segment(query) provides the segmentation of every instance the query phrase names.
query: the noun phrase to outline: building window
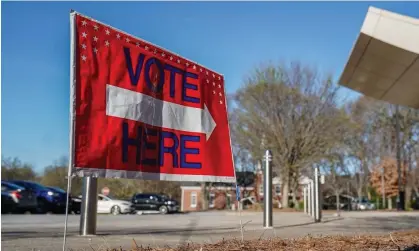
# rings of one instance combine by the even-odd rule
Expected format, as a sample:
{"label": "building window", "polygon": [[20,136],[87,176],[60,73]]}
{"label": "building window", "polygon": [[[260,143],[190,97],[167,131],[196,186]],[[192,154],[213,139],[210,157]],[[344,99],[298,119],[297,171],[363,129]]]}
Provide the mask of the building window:
{"label": "building window", "polygon": [[209,195],[209,207],[212,208],[214,207],[215,193],[211,192]]}
{"label": "building window", "polygon": [[282,194],[281,193],[281,186],[280,185],[276,185],[275,188],[275,193],[278,195]]}
{"label": "building window", "polygon": [[264,189],[263,184],[260,184],[259,187],[259,194],[263,194],[264,193]]}
{"label": "building window", "polygon": [[191,200],[190,205],[193,209],[194,208],[197,206],[197,193],[195,192],[191,192]]}

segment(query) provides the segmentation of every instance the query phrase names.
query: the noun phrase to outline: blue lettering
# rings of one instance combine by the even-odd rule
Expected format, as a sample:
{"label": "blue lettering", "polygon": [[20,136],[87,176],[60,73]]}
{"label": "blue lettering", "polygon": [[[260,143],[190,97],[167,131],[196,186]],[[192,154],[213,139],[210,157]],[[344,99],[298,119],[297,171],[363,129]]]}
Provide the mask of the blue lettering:
{"label": "blue lettering", "polygon": [[[200,142],[200,136],[180,135],[180,141],[175,133],[162,130],[160,134],[156,129],[139,126],[136,126],[137,134],[134,139],[129,137],[128,122],[123,122],[122,127],[122,162],[127,164],[129,156],[129,147],[131,146],[136,147],[136,165],[157,166],[164,166],[164,160],[165,154],[170,154],[172,158],[172,166],[175,168],[179,167],[184,168],[191,168],[198,169],[202,168],[202,163],[198,162],[187,162],[187,155],[191,154],[195,155],[200,154],[200,149],[186,146],[187,142]],[[153,153],[146,157],[147,150],[152,150]],[[177,150],[180,145],[180,159]],[[150,136],[155,137],[153,140]]]}
{"label": "blue lettering", "polygon": [[[160,166],[164,166],[164,154],[169,152],[172,156],[172,163],[174,168],[178,167],[178,156],[176,151],[178,147],[179,144],[177,136],[172,132],[167,132],[163,131],[161,132],[160,141],[160,157],[159,155],[160,161]],[[172,139],[174,144],[170,147],[166,147],[164,143],[165,143],[165,139]]]}
{"label": "blue lettering", "polygon": [[142,164],[146,165],[155,166],[157,165],[157,157],[155,158],[146,158],[146,156],[145,152],[147,149],[150,150],[156,150],[157,148],[156,144],[149,141],[148,139],[149,134],[151,136],[157,136],[157,130],[148,128],[145,128],[143,138],[143,155]]}
{"label": "blue lettering", "polygon": [[137,59],[137,63],[135,72],[134,72],[132,63],[131,58],[130,52],[130,48],[126,47],[124,47],[124,52],[126,64],[129,75],[131,82],[132,85],[137,86],[140,76],[142,67],[144,62],[145,55],[144,54],[140,54]]}
{"label": "blue lettering", "polygon": [[186,72],[183,79],[182,92],[182,100],[194,103],[200,103],[200,99],[198,98],[187,96],[186,91],[188,89],[197,90],[198,88],[196,85],[188,83],[187,80],[188,77],[195,79],[198,79],[198,75],[190,72]]}
{"label": "blue lettering", "polygon": [[199,154],[199,149],[197,148],[188,148],[186,147],[186,143],[187,141],[194,142],[200,142],[200,138],[199,136],[181,135],[180,138],[180,167],[183,168],[191,168],[200,169],[202,165],[200,164],[202,163],[192,162],[187,162],[186,159],[186,154]]}
{"label": "blue lettering", "polygon": [[[149,58],[144,64],[145,59],[145,55],[140,53],[137,58],[136,65],[133,65],[129,47],[123,47],[124,55],[127,69],[130,79],[131,85],[137,86],[141,75],[143,66],[144,66],[145,82],[148,88],[155,93],[161,93],[165,82],[164,74],[166,70],[170,71],[170,91],[169,93],[171,98],[175,98],[175,86],[176,74],[182,75],[182,100],[193,103],[200,103],[200,98],[192,97],[187,95],[187,89],[198,91],[198,86],[194,84],[188,83],[188,79],[198,79],[198,75],[190,72],[186,72],[176,67],[169,64],[163,65],[157,58],[153,57]],[[153,72],[153,74],[158,74],[158,78],[153,77],[155,76],[150,77],[150,71],[154,63],[157,68],[157,72]],[[156,79],[158,83],[153,83]]]}
{"label": "blue lettering", "polygon": [[165,66],[165,70],[166,69],[170,71],[170,97],[172,97],[173,98],[175,94],[175,81],[176,73],[179,74],[181,74],[183,77],[184,71],[174,66],[167,64]]}
{"label": "blue lettering", "polygon": [[[145,65],[145,82],[149,89],[156,93],[159,92],[161,92],[163,87],[165,78],[164,77],[164,69],[160,61],[156,58],[152,57],[153,58],[148,59]],[[154,64],[157,66],[159,75],[158,81],[157,85],[154,85],[151,80],[150,77],[150,71],[152,64]]]}
{"label": "blue lettering", "polygon": [[127,122],[124,122],[122,128],[123,133],[122,131],[123,136],[122,137],[122,160],[124,163],[128,162],[128,152],[129,146],[135,146],[136,148],[136,163],[138,166],[141,162],[141,145],[142,129],[141,127],[137,127],[137,134],[135,139],[129,137],[128,124]]}

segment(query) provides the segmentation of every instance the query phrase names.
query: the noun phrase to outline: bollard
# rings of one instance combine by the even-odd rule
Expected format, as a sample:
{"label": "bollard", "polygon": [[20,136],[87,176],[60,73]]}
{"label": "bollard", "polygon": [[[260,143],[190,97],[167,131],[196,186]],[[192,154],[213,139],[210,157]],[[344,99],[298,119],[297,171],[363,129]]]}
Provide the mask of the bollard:
{"label": "bollard", "polygon": [[308,205],[307,212],[310,217],[312,214],[312,208],[311,193],[311,180],[307,185],[307,199],[308,203],[307,203]]}
{"label": "bollard", "polygon": [[312,179],[310,182],[311,190],[310,188],[311,192],[310,196],[311,204],[311,212],[310,216],[314,219],[315,215],[315,191],[314,182]]}
{"label": "bollard", "polygon": [[304,208],[304,212],[306,215],[308,211],[307,208],[308,210],[307,203],[307,186],[304,186],[303,191],[303,198]]}
{"label": "bollard", "polygon": [[321,212],[320,193],[320,182],[319,171],[318,167],[315,167],[315,175],[314,179],[315,191],[314,195],[315,201],[315,218],[314,216],[315,222],[320,222],[321,220]]}
{"label": "bollard", "polygon": [[272,220],[273,222],[272,215],[272,171],[270,163],[272,157],[269,150],[266,150],[265,156],[265,160],[264,181],[264,228],[272,228]]}
{"label": "bollard", "polygon": [[97,189],[97,178],[91,177],[83,177],[83,182],[82,201],[81,208],[80,227],[79,232],[81,236],[96,235],[97,203],[98,196]]}

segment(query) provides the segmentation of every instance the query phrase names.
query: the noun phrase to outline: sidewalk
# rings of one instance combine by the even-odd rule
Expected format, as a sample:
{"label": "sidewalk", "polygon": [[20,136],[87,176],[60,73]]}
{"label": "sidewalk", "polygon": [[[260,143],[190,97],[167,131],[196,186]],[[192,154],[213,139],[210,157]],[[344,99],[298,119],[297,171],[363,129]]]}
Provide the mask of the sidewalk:
{"label": "sidewalk", "polygon": [[[367,233],[376,234],[388,233],[395,231],[419,228],[419,213],[410,213],[398,214],[394,212],[384,213],[349,213],[340,218],[334,217],[330,214],[326,215],[321,223],[314,223],[312,219],[306,215],[295,213],[274,213],[274,224],[275,228],[266,230],[262,226],[262,215],[259,211],[255,214],[239,217],[231,215],[211,214],[191,216],[147,217],[112,217],[100,219],[109,219],[107,227],[111,225],[115,228],[98,228],[98,236],[88,237],[77,237],[77,228],[70,229],[70,234],[68,238],[68,248],[75,250],[99,250],[105,248],[115,248],[120,247],[131,248],[133,238],[138,245],[157,247],[172,246],[189,242],[198,243],[212,243],[231,238],[241,239],[240,225],[239,221],[241,217],[244,228],[243,238],[247,240],[253,239],[277,237],[284,238],[296,238],[308,235],[359,235]],[[20,233],[10,232],[14,237],[2,232],[2,250],[19,251],[28,250],[54,251],[62,249],[62,228],[52,234],[41,229],[32,235],[27,234],[28,229],[22,229]],[[138,223],[128,224],[134,219],[138,219]],[[145,225],[148,219],[150,225]]]}

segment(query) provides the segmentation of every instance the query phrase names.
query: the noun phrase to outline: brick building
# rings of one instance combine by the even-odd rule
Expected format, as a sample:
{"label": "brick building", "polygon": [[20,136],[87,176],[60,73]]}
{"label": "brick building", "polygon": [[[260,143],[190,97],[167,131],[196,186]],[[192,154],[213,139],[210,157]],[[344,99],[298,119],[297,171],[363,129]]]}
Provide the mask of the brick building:
{"label": "brick building", "polygon": [[[217,210],[237,208],[238,204],[236,198],[235,184],[225,184],[219,183],[208,188],[208,199],[209,209],[219,209]],[[256,202],[263,202],[263,174],[261,169],[255,172],[237,172],[236,175],[240,189],[240,198],[253,197]],[[198,211],[202,210],[202,196],[203,186],[198,183],[186,183],[181,186],[181,211]],[[274,175],[272,183],[273,195],[274,199],[279,200],[281,199],[281,184],[279,176]],[[307,177],[300,177],[300,184],[302,185],[307,184],[309,180]],[[302,189],[297,190],[297,199],[301,198]],[[293,196],[293,191],[290,191],[289,196]]]}
{"label": "brick building", "polygon": [[[229,209],[233,207],[237,207],[236,193],[235,184],[228,184],[218,183],[206,188],[210,191],[208,191],[208,195],[209,209]],[[202,196],[203,186],[199,183],[184,183],[181,187],[182,192],[181,195],[181,211],[198,211],[203,208],[202,203]],[[254,172],[237,172],[236,175],[240,189],[240,198],[254,195],[254,184],[255,176]]]}

